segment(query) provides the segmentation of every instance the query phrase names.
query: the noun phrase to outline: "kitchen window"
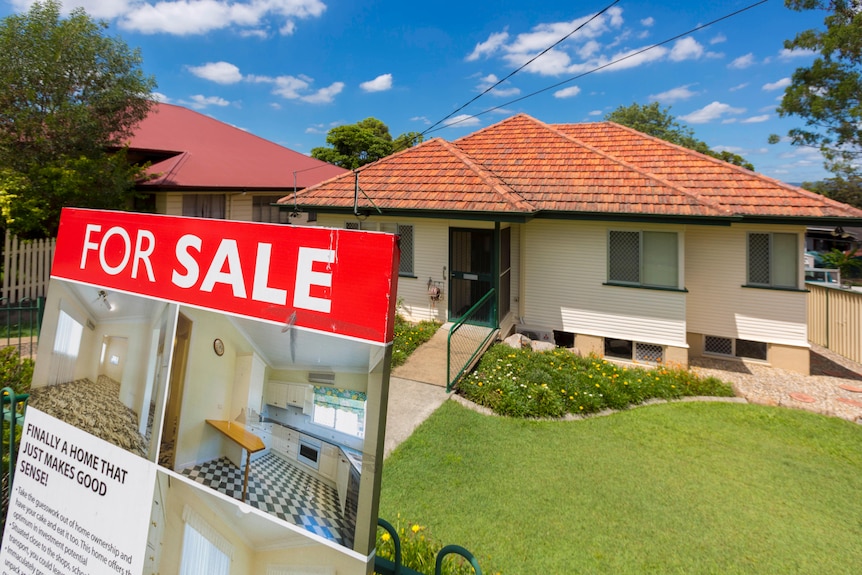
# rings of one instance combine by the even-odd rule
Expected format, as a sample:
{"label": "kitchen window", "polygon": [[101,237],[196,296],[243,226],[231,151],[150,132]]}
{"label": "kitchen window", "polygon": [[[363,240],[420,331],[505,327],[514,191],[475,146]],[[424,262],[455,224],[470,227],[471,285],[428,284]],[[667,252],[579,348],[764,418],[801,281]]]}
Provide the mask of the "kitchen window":
{"label": "kitchen window", "polygon": [[384,222],[350,221],[345,224],[346,229],[352,229],[370,231],[378,231],[396,234],[399,236],[400,256],[399,276],[415,276],[414,269],[414,226]]}
{"label": "kitchen window", "polygon": [[798,262],[800,258],[797,234],[789,233],[748,233],[747,272],[747,286],[798,289]]}
{"label": "kitchen window", "polygon": [[312,418],[313,423],[359,438],[364,438],[364,428],[367,396],[363,392],[320,386],[314,386],[314,404]]}
{"label": "kitchen window", "polygon": [[608,235],[608,284],[668,288],[674,289],[678,288],[678,234],[674,232],[634,231],[610,231]]}

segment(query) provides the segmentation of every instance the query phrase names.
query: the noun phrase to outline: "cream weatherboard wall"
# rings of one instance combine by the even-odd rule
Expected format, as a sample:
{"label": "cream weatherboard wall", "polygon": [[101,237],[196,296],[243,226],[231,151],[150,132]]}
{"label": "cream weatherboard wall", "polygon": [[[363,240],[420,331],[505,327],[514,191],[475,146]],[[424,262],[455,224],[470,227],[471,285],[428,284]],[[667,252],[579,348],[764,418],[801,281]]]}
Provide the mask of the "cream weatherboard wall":
{"label": "cream weatherboard wall", "polygon": [[747,280],[747,234],[751,232],[777,232],[798,234],[799,251],[798,286],[804,287],[803,253],[805,228],[801,226],[751,225],[735,224],[729,227],[691,226],[687,227],[686,276],[686,287],[689,291],[687,322],[693,347],[702,347],[702,335],[742,339],[798,348],[803,365],[794,367],[794,362],[781,361],[781,366],[770,356],[769,361],[775,366],[807,371],[807,352],[808,348],[807,327],[807,292],[743,287]]}
{"label": "cream weatherboard wall", "polygon": [[[686,348],[686,296],[684,292],[603,285],[607,280],[607,239],[609,230],[651,230],[679,232],[679,254],[684,253],[686,243],[682,226],[602,223],[541,220],[523,226],[522,242],[523,266],[522,323],[528,326],[550,330],[559,330],[588,336],[609,337],[682,348]],[[683,265],[680,261],[680,275],[684,277]]]}

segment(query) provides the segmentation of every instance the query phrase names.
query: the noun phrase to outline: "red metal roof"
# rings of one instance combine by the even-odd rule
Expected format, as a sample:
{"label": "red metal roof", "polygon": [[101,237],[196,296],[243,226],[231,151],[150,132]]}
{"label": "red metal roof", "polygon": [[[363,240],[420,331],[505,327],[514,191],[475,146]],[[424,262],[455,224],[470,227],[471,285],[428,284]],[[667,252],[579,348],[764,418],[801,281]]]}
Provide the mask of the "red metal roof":
{"label": "red metal roof", "polygon": [[[862,218],[861,210],[610,122],[548,125],[522,113],[452,142],[435,139],[357,169],[360,191],[359,206],[395,210],[452,210],[469,212],[534,215],[547,212],[698,217],[756,216],[814,218],[848,217]],[[354,174],[345,174],[299,193],[299,204],[309,206],[353,207],[354,197]],[[292,196],[280,201],[293,203]]]}
{"label": "red metal roof", "polygon": [[135,158],[153,158],[153,163],[148,173],[156,177],[139,184],[143,188],[238,189],[290,190],[295,186],[304,188],[344,173],[344,169],[310,157],[274,143],[200,113],[178,106],[162,103],[154,106],[148,116],[138,127],[130,143],[130,155]]}

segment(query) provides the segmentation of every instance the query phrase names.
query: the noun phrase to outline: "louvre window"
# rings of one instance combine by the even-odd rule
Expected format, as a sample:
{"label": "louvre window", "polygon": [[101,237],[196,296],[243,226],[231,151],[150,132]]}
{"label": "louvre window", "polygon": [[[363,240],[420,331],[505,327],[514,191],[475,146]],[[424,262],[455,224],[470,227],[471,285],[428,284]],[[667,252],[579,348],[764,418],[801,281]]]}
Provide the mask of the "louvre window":
{"label": "louvre window", "polygon": [[755,286],[791,288],[798,288],[798,266],[799,254],[797,234],[787,233],[749,233],[748,238],[748,267],[747,284]]}
{"label": "louvre window", "polygon": [[414,276],[414,226],[385,222],[353,221],[348,221],[345,225],[346,229],[373,231],[378,231],[396,234],[400,237],[399,241],[400,245],[401,255],[399,271],[399,275]]}
{"label": "louvre window", "polygon": [[610,231],[608,238],[608,282],[651,287],[659,287],[678,288],[678,238],[676,232],[628,231]]}
{"label": "louvre window", "polygon": [[664,346],[659,345],[612,338],[604,338],[604,356],[607,357],[652,364],[659,363],[663,361]]}

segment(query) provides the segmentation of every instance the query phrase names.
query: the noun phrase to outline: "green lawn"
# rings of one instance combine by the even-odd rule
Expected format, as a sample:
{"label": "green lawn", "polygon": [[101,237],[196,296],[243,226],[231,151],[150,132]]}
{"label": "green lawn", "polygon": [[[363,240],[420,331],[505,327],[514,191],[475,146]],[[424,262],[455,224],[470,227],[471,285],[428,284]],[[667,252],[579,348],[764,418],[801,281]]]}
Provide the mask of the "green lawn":
{"label": "green lawn", "polygon": [[439,542],[461,544],[479,556],[485,574],[652,573],[705,574],[858,573],[862,564],[862,427],[845,421],[787,409],[723,403],[678,403],[650,406],[580,421],[534,421],[481,415],[448,401],[385,461],[380,517],[421,523]]}

